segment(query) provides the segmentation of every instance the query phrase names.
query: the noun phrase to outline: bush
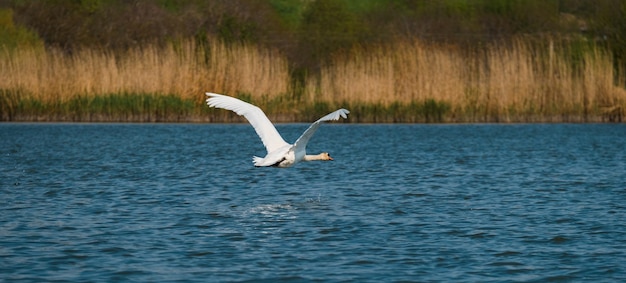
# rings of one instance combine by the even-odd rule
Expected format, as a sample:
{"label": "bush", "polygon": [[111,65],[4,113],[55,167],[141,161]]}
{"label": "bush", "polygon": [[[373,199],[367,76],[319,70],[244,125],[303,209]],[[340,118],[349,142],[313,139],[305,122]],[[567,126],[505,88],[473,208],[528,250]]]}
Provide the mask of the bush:
{"label": "bush", "polygon": [[19,25],[15,26],[13,18],[13,10],[9,9],[0,9],[0,52],[3,49],[10,51],[19,47],[24,48],[31,48],[40,49],[43,47],[43,43],[35,32]]}

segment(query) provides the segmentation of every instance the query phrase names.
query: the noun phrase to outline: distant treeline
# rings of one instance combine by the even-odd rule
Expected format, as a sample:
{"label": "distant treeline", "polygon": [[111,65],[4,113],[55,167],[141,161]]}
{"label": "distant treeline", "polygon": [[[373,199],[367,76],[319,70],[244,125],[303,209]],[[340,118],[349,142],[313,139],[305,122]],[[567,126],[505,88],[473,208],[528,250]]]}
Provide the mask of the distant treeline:
{"label": "distant treeline", "polygon": [[220,92],[254,102],[267,110],[272,119],[284,122],[310,120],[337,107],[352,108],[351,122],[449,122],[620,121],[626,105],[626,1],[620,0],[359,0],[216,0],[132,0],[0,0],[0,121],[241,121],[229,112],[210,109],[203,104],[204,91]]}
{"label": "distant treeline", "polygon": [[0,6],[13,10],[15,23],[35,32],[48,45],[70,51],[83,47],[95,47],[110,50],[123,50],[143,44],[164,43],[179,39],[212,37],[228,42],[252,43],[278,49],[297,67],[314,68],[333,53],[359,45],[370,45],[400,40],[415,39],[476,46],[497,40],[509,39],[518,35],[547,34],[573,38],[583,37],[589,40],[605,42],[621,61],[626,53],[626,1],[620,0],[367,0],[216,0],[212,1],[198,0],[0,0]]}

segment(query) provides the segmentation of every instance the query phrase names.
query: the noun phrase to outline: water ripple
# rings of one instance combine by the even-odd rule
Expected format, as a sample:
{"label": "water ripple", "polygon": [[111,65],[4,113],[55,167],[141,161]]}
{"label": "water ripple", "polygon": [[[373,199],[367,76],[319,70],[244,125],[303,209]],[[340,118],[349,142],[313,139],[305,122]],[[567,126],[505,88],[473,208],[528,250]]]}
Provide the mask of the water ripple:
{"label": "water ripple", "polygon": [[[301,164],[291,169],[253,168],[249,157],[263,154],[263,149],[249,125],[131,125],[85,124],[0,124],[0,272],[2,280],[23,282],[80,281],[274,282],[292,281],[423,282],[475,281],[563,282],[618,282],[626,280],[625,249],[626,189],[621,168],[626,168],[626,144],[618,142],[626,137],[626,127],[619,125],[324,125],[312,141],[308,151],[330,151],[335,162]],[[278,125],[284,136],[295,138],[307,125]]]}

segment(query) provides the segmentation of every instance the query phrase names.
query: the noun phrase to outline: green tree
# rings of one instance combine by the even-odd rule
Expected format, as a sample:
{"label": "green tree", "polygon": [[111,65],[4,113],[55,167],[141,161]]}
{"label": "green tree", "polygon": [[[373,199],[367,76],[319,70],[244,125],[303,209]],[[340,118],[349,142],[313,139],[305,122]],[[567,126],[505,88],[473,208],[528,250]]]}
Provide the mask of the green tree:
{"label": "green tree", "polygon": [[359,35],[363,34],[364,30],[356,15],[348,11],[347,7],[343,1],[331,0],[317,0],[311,2],[304,12],[299,31],[298,32],[299,44],[298,53],[302,56],[298,59],[300,64],[306,66],[316,69],[336,51],[349,48],[354,44],[359,41]]}
{"label": "green tree", "polygon": [[13,19],[13,11],[10,9],[0,9],[0,51],[7,50],[14,50],[19,47],[32,47],[38,49],[42,49],[44,43],[39,38],[36,33],[24,27],[15,25]]}

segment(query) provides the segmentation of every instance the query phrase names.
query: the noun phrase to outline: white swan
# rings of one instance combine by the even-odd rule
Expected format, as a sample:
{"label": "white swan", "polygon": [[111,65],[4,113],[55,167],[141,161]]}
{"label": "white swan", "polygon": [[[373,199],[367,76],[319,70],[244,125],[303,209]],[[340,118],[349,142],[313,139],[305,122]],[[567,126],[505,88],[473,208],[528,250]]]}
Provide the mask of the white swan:
{"label": "white swan", "polygon": [[267,166],[290,167],[301,161],[324,160],[333,160],[327,152],[316,155],[306,155],[306,145],[320,125],[321,122],[332,120],[337,120],[341,117],[346,118],[349,111],[345,109],[339,109],[323,117],[311,124],[307,130],[298,138],[294,144],[287,143],[281,136],[262,110],[256,106],[232,97],[206,92],[207,97],[206,102],[211,107],[227,109],[245,117],[253,127],[265,146],[268,154],[263,158],[255,156],[253,158],[254,165],[258,167]]}

